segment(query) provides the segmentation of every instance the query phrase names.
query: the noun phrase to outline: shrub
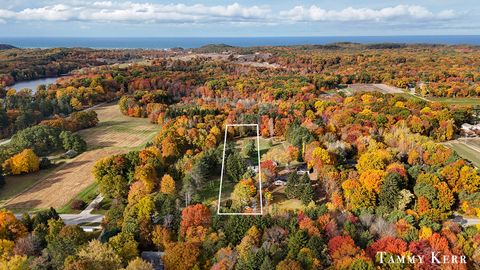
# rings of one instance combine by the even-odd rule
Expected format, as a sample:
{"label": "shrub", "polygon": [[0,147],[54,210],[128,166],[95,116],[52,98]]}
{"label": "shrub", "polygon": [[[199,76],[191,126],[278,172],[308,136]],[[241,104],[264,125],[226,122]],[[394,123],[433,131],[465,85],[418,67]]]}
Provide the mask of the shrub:
{"label": "shrub", "polygon": [[51,163],[50,159],[49,159],[45,157],[43,157],[42,159],[41,157],[40,164],[40,169],[45,169],[51,167],[52,163]]}
{"label": "shrub", "polygon": [[87,146],[85,141],[77,134],[75,134],[69,131],[62,131],[59,136],[62,141],[63,147],[63,149],[68,150],[73,150],[77,152],[78,153],[84,152],[86,150]]}
{"label": "shrub", "polygon": [[86,203],[82,200],[78,199],[76,199],[71,202],[70,208],[76,210],[82,210],[86,207]]}

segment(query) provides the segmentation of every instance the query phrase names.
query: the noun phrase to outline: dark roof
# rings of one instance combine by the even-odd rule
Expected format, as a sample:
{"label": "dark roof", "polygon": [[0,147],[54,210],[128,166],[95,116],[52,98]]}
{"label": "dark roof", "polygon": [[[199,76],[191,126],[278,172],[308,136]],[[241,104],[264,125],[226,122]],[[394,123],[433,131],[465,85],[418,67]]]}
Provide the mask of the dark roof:
{"label": "dark roof", "polygon": [[150,262],[155,270],[164,270],[162,258],[164,253],[163,252],[153,251],[144,251],[142,252],[141,253],[141,258],[145,261]]}

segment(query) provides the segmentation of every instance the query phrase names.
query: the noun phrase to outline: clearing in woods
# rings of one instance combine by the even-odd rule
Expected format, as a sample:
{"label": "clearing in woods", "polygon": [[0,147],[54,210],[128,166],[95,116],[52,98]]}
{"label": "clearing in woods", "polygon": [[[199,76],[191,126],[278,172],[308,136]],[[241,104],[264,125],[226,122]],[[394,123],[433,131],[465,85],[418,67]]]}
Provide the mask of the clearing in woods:
{"label": "clearing in woods", "polygon": [[356,84],[351,84],[347,85],[347,89],[352,89],[353,91],[364,92],[375,92],[375,91],[384,93],[385,94],[389,93],[392,94],[401,94],[406,92],[402,90],[402,89],[384,84],[363,84],[360,83]]}
{"label": "clearing in woods", "polygon": [[[152,139],[159,130],[159,125],[150,124],[148,119],[129,117],[122,115],[117,104],[104,104],[93,109],[98,113],[99,123],[96,127],[77,132],[86,140],[89,150],[59,166],[46,175],[42,175],[38,173],[28,176],[34,178],[38,177],[34,184],[16,196],[4,202],[2,206],[9,209],[18,211],[36,209],[41,209],[51,207],[58,208],[64,205],[80,192],[92,184],[94,180],[92,173],[92,169],[96,161],[104,157],[115,154],[124,153],[144,147],[146,143]],[[15,176],[10,180],[15,180]]]}
{"label": "clearing in woods", "polygon": [[459,156],[472,162],[472,164],[478,168],[480,168],[480,138],[459,138],[459,139],[452,141],[445,142],[444,145],[456,151]]}

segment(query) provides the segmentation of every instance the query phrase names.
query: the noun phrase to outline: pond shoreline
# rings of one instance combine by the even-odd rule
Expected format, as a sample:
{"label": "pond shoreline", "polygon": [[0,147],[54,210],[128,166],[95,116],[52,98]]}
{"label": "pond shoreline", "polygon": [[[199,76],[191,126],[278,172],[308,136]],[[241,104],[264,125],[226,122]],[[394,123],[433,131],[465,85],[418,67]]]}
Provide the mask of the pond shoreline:
{"label": "pond shoreline", "polygon": [[65,74],[58,76],[54,77],[50,77],[40,78],[32,80],[22,81],[15,82],[13,85],[7,86],[6,85],[6,90],[13,89],[19,91],[23,89],[31,89],[33,94],[34,93],[35,93],[39,85],[45,85],[47,86],[54,83],[59,79],[63,77],[69,76],[69,74]]}

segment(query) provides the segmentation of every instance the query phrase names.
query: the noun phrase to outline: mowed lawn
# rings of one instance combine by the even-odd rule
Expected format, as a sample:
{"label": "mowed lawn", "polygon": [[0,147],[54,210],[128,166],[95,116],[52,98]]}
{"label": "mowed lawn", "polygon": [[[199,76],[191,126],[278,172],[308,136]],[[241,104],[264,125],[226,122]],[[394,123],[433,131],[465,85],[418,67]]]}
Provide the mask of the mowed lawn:
{"label": "mowed lawn", "polygon": [[476,138],[474,139],[470,139],[464,140],[464,139],[453,141],[452,141],[445,143],[446,146],[451,148],[452,149],[457,152],[457,154],[461,156],[461,157],[470,161],[478,168],[480,168],[480,138]]}
{"label": "mowed lawn", "polygon": [[12,197],[20,193],[37,182],[39,178],[41,179],[56,169],[52,167],[52,168],[47,169],[39,171],[34,177],[31,175],[5,176],[5,185],[2,186],[0,190],[0,201],[3,201]]}
{"label": "mowed lawn", "polygon": [[21,176],[16,180],[2,189],[3,206],[12,210],[23,209],[40,209],[52,207],[57,209],[64,208],[74,198],[90,187],[94,182],[92,171],[93,166],[97,160],[110,155],[124,153],[142,148],[153,138],[160,128],[158,125],[150,124],[147,119],[129,117],[122,115],[117,104],[110,103],[95,108],[100,121],[98,126],[78,132],[87,142],[89,150],[53,169],[32,174]]}

